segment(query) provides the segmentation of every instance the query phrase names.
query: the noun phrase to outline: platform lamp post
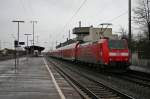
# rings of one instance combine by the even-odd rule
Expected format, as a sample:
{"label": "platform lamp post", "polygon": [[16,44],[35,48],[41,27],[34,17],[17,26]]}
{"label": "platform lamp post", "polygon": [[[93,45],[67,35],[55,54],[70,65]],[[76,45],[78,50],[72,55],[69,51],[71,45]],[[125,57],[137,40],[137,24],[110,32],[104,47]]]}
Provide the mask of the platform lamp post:
{"label": "platform lamp post", "polygon": [[34,26],[36,22],[37,24],[37,21],[30,21],[33,25],[33,54],[34,52],[34,36],[35,32],[34,29],[35,31],[35,26]]}
{"label": "platform lamp post", "polygon": [[[11,22],[15,22],[18,23],[18,36],[17,36],[18,38],[17,38],[18,43],[17,46],[15,47],[15,50],[16,50],[16,47],[19,47],[19,25],[20,25],[20,23],[24,23],[24,21],[15,20]],[[16,72],[17,67],[19,65],[19,53],[17,49],[17,55],[16,55],[16,59],[15,59],[15,72]],[[17,61],[17,62],[16,62]],[[16,64],[17,63],[17,64]]]}
{"label": "platform lamp post", "polygon": [[28,58],[29,51],[28,40],[28,36],[33,35],[31,34],[23,34],[27,36],[27,51],[26,49],[27,56],[27,60]]}

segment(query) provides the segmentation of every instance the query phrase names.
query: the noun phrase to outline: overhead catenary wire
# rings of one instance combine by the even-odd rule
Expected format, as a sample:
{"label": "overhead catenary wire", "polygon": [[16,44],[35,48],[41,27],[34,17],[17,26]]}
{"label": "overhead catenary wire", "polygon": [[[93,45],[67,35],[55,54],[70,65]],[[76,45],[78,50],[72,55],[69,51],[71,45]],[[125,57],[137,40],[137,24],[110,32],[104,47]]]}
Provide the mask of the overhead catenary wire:
{"label": "overhead catenary wire", "polygon": [[64,27],[77,15],[80,10],[84,5],[87,1],[88,0],[84,0],[80,6],[75,12],[73,15],[67,22],[64,26]]}
{"label": "overhead catenary wire", "polygon": [[124,12],[119,15],[115,17],[110,20],[106,21],[108,22],[112,22],[116,20],[125,15],[129,12],[127,11]]}
{"label": "overhead catenary wire", "polygon": [[[65,28],[69,23],[69,21],[70,23],[73,19],[78,13],[87,1],[88,0],[84,0],[82,3],[72,16],[65,24],[61,30],[64,30]],[[112,22],[127,14],[129,12],[127,11],[126,11],[122,13],[117,16],[116,16],[110,20],[106,21],[108,22]]]}
{"label": "overhead catenary wire", "polygon": [[[68,18],[68,20],[64,25],[61,30],[64,30],[67,25],[68,25],[71,20],[72,22],[72,20],[78,13],[85,4],[87,1],[88,0],[84,0],[79,7],[74,13],[71,17],[69,20]],[[58,33],[58,35],[59,35],[59,34]]]}
{"label": "overhead catenary wire", "polygon": [[119,15],[115,17],[108,21],[112,22],[125,15],[129,12],[127,11],[124,12]]}

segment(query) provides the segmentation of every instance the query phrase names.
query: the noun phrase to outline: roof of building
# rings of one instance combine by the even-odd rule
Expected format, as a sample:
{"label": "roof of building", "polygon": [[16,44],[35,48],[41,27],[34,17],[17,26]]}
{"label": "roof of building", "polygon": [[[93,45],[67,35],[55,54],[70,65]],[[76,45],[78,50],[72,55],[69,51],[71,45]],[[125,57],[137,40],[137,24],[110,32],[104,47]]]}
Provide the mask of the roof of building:
{"label": "roof of building", "polygon": [[39,46],[34,46],[36,45],[32,46],[28,46],[28,48],[26,45],[25,49],[29,49],[30,50],[34,49],[35,50],[42,51],[46,48]]}
{"label": "roof of building", "polygon": [[89,34],[90,27],[75,27],[73,30],[73,34]]}

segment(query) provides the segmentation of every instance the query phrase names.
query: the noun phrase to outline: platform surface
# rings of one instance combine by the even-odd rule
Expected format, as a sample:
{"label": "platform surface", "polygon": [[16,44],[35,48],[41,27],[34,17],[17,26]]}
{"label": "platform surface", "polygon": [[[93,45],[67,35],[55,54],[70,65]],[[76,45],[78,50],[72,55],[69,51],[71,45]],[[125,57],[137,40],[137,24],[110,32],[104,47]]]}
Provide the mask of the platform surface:
{"label": "platform surface", "polygon": [[[19,64],[19,66],[17,66],[17,70],[15,73],[14,64],[14,60],[1,61],[0,64],[0,99],[67,99],[67,94],[66,95],[63,94],[60,87],[61,94],[59,93],[58,88],[56,88],[56,84],[55,86],[53,79],[54,80],[47,69],[45,62],[43,57],[39,57],[35,58],[35,57],[33,58],[29,58],[28,60],[25,58],[21,58]],[[73,97],[68,96],[70,99],[74,99],[73,96],[74,95],[76,96],[76,99],[79,98],[79,95],[75,94],[74,90],[66,85],[68,90],[68,88],[73,92],[73,93],[68,94],[69,95],[71,94],[72,96]],[[65,97],[60,96],[62,95],[60,94],[65,95],[63,96]],[[67,82],[65,81],[64,81],[65,83]],[[59,88],[59,83],[58,86]],[[54,75],[53,77],[55,77]]]}

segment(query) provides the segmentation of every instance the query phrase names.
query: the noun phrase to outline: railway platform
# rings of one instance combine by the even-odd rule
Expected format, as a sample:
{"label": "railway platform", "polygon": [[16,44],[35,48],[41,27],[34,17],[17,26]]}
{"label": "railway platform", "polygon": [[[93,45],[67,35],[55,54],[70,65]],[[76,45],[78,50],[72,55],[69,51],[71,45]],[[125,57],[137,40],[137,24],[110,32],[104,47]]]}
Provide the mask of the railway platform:
{"label": "railway platform", "polygon": [[150,67],[146,67],[140,66],[131,65],[129,68],[130,70],[137,71],[143,73],[145,73],[150,74]]}
{"label": "railway platform", "polygon": [[1,61],[0,64],[0,99],[81,99],[80,95],[76,92],[74,88],[70,86],[64,78],[62,78],[60,74],[47,64],[46,60],[42,57],[31,57],[29,58],[21,58],[19,61],[19,65],[18,65],[16,70],[15,71],[14,64],[14,60]]}

